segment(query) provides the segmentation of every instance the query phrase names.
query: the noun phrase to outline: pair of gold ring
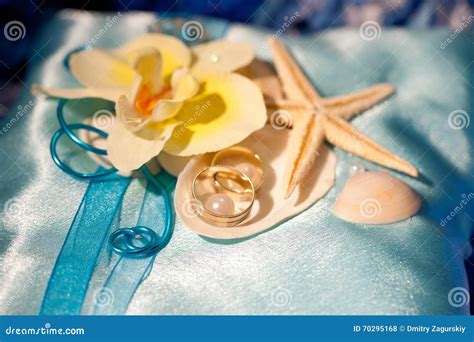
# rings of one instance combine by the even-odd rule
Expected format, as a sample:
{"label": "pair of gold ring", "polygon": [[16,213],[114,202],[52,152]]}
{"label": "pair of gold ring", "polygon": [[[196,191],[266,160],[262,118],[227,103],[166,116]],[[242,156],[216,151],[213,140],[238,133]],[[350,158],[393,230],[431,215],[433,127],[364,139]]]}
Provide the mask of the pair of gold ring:
{"label": "pair of gold ring", "polygon": [[200,204],[199,214],[205,220],[213,224],[220,226],[235,226],[242,222],[249,215],[255,200],[255,194],[257,190],[261,185],[263,181],[263,169],[260,157],[254,152],[246,147],[238,146],[234,146],[227,149],[217,152],[212,159],[211,165],[195,175],[192,184],[192,192],[193,200]]}

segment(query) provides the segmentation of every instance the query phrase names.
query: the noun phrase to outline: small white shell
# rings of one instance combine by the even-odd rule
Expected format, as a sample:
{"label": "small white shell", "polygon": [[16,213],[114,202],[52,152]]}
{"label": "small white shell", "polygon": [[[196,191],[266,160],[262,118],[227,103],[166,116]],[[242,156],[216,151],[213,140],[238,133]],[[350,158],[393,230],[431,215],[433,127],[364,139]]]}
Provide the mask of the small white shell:
{"label": "small white shell", "polygon": [[261,186],[257,191],[255,201],[248,218],[240,224],[234,227],[221,227],[213,225],[203,220],[193,209],[194,202],[192,198],[191,187],[194,176],[205,167],[210,165],[213,155],[212,153],[193,157],[179,175],[175,191],[174,203],[177,216],[193,231],[204,236],[220,239],[232,239],[248,237],[265,231],[305,210],[323,196],[330,189],[334,182],[336,159],[335,154],[325,146],[321,147],[320,154],[314,165],[313,169],[303,181],[290,198],[285,200],[282,192],[283,186],[283,172],[289,151],[288,140],[289,130],[277,130],[270,125],[266,125],[263,129],[255,132],[240,144],[251,149],[261,157],[264,170],[264,180]]}
{"label": "small white shell", "polygon": [[347,182],[335,203],[333,210],[336,216],[346,221],[355,223],[372,224],[387,224],[397,222],[408,218],[414,215],[420,209],[421,201],[417,193],[406,184],[386,171],[369,171],[354,174]]}

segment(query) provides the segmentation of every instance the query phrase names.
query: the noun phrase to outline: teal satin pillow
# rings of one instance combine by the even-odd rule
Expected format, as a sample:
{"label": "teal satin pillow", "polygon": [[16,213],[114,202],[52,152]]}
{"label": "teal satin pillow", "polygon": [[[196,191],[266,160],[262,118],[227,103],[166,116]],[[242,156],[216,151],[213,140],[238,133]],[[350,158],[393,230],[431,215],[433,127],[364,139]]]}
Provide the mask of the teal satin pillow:
{"label": "teal satin pillow", "polygon": [[[286,38],[286,42],[320,92],[326,96],[342,94],[380,82],[391,82],[397,87],[397,93],[385,103],[354,119],[353,124],[382,145],[413,163],[424,175],[419,181],[397,174],[418,191],[424,199],[422,211],[411,219],[388,226],[364,226],[344,222],[330,214],[331,207],[347,178],[351,165],[362,164],[371,169],[379,167],[336,149],[338,160],[336,183],[325,198],[297,217],[266,233],[244,241],[220,242],[203,238],[191,232],[178,220],[171,243],[158,256],[151,274],[138,290],[128,310],[132,314],[468,314],[468,305],[459,306],[451,299],[455,287],[468,288],[464,259],[471,254],[472,206],[470,202],[474,172],[472,162],[473,124],[460,129],[449,115],[455,111],[466,119],[472,113],[473,65],[472,32],[459,35],[444,49],[441,45],[451,33],[446,30],[419,32],[385,29],[377,40],[365,41],[355,30],[334,30],[319,35]],[[18,117],[1,135],[0,202],[5,209],[0,221],[0,314],[34,314],[38,312],[51,271],[68,229],[88,184],[70,178],[54,166],[49,154],[49,142],[58,125],[55,115],[56,101],[33,97],[26,91],[17,104],[24,109],[13,108],[5,122]],[[41,30],[35,48],[35,56],[28,66],[27,88],[35,83],[51,86],[78,86],[64,67],[63,60],[68,53],[86,43],[100,31],[95,47],[113,47],[146,31],[157,20],[153,14],[139,13],[125,14],[103,32],[107,21],[106,15],[63,10]],[[199,19],[212,36],[253,41],[261,58],[271,58],[264,39],[269,32],[210,19]],[[126,201],[132,209],[138,202],[143,187],[135,180]],[[100,284],[111,265],[100,262],[91,284]],[[82,313],[91,313],[92,297],[89,293]],[[122,213],[125,222],[137,214],[129,208]]]}

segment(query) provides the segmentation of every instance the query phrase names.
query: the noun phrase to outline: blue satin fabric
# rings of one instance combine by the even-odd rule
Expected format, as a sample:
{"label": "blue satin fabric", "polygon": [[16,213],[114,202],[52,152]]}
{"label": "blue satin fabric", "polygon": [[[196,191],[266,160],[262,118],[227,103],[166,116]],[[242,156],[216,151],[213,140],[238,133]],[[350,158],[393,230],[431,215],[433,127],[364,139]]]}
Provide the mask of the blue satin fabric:
{"label": "blue satin fabric", "polygon": [[[354,125],[387,148],[410,161],[421,170],[423,177],[419,181],[397,174],[419,192],[424,199],[422,211],[411,219],[388,226],[365,226],[344,222],[331,215],[331,207],[349,175],[350,165],[360,163],[371,169],[378,169],[375,165],[335,149],[338,159],[336,184],[325,197],[305,212],[270,231],[247,240],[224,242],[203,238],[190,231],[178,219],[172,241],[154,261],[153,270],[139,288],[128,309],[127,314],[467,314],[468,306],[454,307],[448,301],[449,291],[458,286],[468,288],[463,259],[471,254],[472,203],[465,207],[443,228],[439,223],[462,201],[462,194],[472,193],[472,166],[473,123],[463,130],[453,130],[448,124],[448,113],[460,109],[472,114],[473,54],[469,40],[474,41],[473,33],[463,32],[444,50],[439,45],[452,33],[446,30],[419,32],[383,30],[380,38],[373,41],[362,41],[357,30],[337,30],[314,36],[288,39],[287,43],[311,79],[323,95],[331,96],[345,93],[380,82],[390,82],[397,86],[397,93],[387,102],[353,120]],[[49,278],[71,222],[87,189],[87,184],[67,177],[51,161],[48,149],[51,136],[58,127],[54,113],[58,102],[24,94],[17,104],[26,107],[29,101],[34,101],[30,108],[0,139],[1,204],[8,208],[0,218],[0,314],[35,314],[39,311]],[[102,15],[64,10],[42,30],[35,49],[39,53],[31,63],[28,84],[39,83],[49,86],[79,86],[63,68],[64,57],[72,50],[83,45],[105,25],[107,19]],[[146,31],[155,20],[153,14],[133,13],[125,15],[102,36],[95,46],[112,47]],[[136,221],[145,188],[141,180],[132,180],[125,196],[121,227]],[[230,26],[226,34],[233,39],[243,39],[254,42],[261,58],[269,58],[269,50],[263,39],[268,32],[243,26]],[[90,290],[102,287],[115,264],[108,254],[101,254],[89,285]],[[222,33],[228,25],[216,19],[202,22],[208,31]],[[94,313],[93,291],[88,291],[82,313]],[[86,103],[90,115],[105,105],[94,100]],[[77,164],[90,169],[96,166],[85,158],[79,157]],[[130,287],[137,283],[137,278],[124,280]]]}

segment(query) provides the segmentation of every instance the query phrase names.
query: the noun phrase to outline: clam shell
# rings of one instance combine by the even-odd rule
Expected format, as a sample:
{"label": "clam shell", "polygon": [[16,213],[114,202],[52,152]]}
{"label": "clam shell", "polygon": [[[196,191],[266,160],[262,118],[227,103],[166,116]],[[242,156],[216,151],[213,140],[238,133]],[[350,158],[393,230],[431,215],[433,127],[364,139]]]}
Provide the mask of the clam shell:
{"label": "clam shell", "polygon": [[387,224],[397,222],[408,218],[414,215],[419,210],[421,203],[419,195],[411,188],[407,184],[385,171],[369,171],[359,173],[352,176],[347,182],[335,203],[333,210],[336,216],[346,221],[355,223],[372,224]]}
{"label": "clam shell", "polygon": [[219,239],[234,239],[248,237],[268,230],[305,210],[319,199],[324,196],[334,183],[336,159],[335,154],[325,146],[321,147],[320,154],[308,175],[300,184],[292,195],[288,199],[284,199],[283,188],[283,172],[287,158],[289,129],[279,130],[267,124],[264,128],[254,133],[240,144],[251,149],[258,154],[262,160],[265,176],[261,187],[257,190],[254,204],[248,218],[236,227],[221,227],[215,226],[203,220],[193,208],[193,204],[196,205],[192,199],[191,188],[194,176],[211,163],[213,153],[206,154],[194,157],[186,166],[178,177],[175,193],[174,202],[177,215],[189,229],[203,236]]}

